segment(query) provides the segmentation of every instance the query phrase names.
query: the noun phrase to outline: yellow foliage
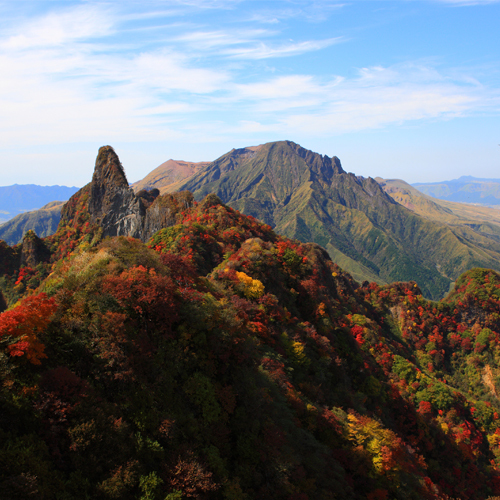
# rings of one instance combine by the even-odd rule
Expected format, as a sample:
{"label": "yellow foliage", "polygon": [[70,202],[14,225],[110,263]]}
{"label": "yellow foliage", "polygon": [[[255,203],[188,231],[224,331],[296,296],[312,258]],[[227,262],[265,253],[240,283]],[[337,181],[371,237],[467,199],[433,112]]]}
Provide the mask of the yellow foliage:
{"label": "yellow foliage", "polygon": [[288,336],[286,332],[283,332],[281,336],[282,341],[288,357],[295,363],[307,367],[310,363],[310,359],[306,355],[304,351],[306,346],[299,341],[291,341]]}
{"label": "yellow foliage", "polygon": [[253,279],[244,272],[236,272],[237,278],[245,287],[243,292],[246,297],[250,299],[257,299],[261,297],[264,293],[264,286],[261,281]]}
{"label": "yellow foliage", "polygon": [[383,452],[383,448],[392,449],[396,436],[391,430],[384,428],[382,424],[375,420],[365,417],[359,418],[352,414],[348,414],[348,418],[349,440],[356,446],[361,446],[370,453],[374,467],[380,474],[383,471],[398,483],[399,481],[398,475],[399,469],[398,465],[392,465],[390,471],[385,470]]}
{"label": "yellow foliage", "polygon": [[500,442],[500,435],[496,433],[489,435],[487,437],[490,446],[495,447],[499,446]]}
{"label": "yellow foliage", "polygon": [[304,352],[305,346],[305,345],[297,341],[296,341],[291,344],[292,345],[294,356],[296,360],[299,364],[307,365],[311,362],[310,361],[306,356]]}

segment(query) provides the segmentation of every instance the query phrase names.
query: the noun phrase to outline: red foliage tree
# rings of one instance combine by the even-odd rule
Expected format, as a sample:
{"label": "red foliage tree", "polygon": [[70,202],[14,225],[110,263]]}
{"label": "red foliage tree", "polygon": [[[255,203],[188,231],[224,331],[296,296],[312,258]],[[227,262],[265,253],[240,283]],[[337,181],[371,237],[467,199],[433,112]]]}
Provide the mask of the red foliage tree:
{"label": "red foliage tree", "polygon": [[0,314],[0,339],[7,337],[20,340],[9,345],[8,349],[10,356],[25,356],[32,364],[41,364],[40,359],[45,358],[44,349],[45,347],[38,338],[39,334],[46,328],[50,321],[51,317],[57,308],[54,298],[48,298],[46,294],[42,293],[41,294],[30,296],[26,298],[16,307]]}
{"label": "red foliage tree", "polygon": [[176,288],[171,278],[157,274],[154,269],[147,269],[143,266],[137,266],[124,271],[118,276],[107,276],[103,283],[103,291],[111,294],[121,306],[129,310],[147,329],[150,324],[163,330],[169,332],[172,324],[176,321],[178,317],[174,295]]}

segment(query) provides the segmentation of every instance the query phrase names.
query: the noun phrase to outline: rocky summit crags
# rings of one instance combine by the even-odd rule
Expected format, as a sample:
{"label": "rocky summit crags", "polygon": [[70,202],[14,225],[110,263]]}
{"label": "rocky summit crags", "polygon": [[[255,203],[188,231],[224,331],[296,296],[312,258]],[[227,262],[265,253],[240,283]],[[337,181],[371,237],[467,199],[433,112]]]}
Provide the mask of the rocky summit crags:
{"label": "rocky summit crags", "polygon": [[[193,199],[190,193],[177,193],[160,196],[158,189],[142,190],[136,193],[130,188],[123,168],[116,153],[111,146],[102,146],[99,151],[91,184],[74,195],[74,199],[82,197],[82,191],[89,190],[88,205],[88,212],[90,216],[90,222],[102,227],[102,236],[130,236],[145,241],[161,228],[171,225],[175,220],[175,214],[180,210],[184,210],[190,207]],[[74,219],[76,207],[74,203],[68,203],[63,210],[61,216],[62,220]]]}

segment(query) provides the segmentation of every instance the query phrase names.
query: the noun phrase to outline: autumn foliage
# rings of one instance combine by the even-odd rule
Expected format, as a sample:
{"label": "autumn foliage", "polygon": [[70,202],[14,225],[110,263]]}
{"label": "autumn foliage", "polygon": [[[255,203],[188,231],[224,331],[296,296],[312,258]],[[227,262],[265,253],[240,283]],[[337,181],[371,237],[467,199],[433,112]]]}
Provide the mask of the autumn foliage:
{"label": "autumn foliage", "polygon": [[0,314],[0,341],[4,342],[8,342],[7,350],[10,356],[24,357],[34,364],[40,364],[42,358],[47,357],[44,353],[44,346],[39,337],[44,331],[57,307],[54,299],[48,297],[43,292],[37,295],[30,296],[22,300],[20,304],[11,309]]}
{"label": "autumn foliage", "polygon": [[[276,235],[271,228],[226,206],[213,197],[173,216],[175,224],[158,232],[146,245],[131,238],[119,237],[100,241],[96,229],[86,225],[85,197],[73,199],[64,228],[51,241],[55,251],[51,273],[16,305],[0,314],[0,498],[81,499],[247,499],[309,500],[354,499],[483,499],[500,494],[500,275],[488,270],[473,270],[459,278],[454,292],[440,303],[424,300],[416,283],[358,284],[334,263],[319,245],[298,243]],[[26,269],[12,278],[20,284],[30,279],[35,270]]]}

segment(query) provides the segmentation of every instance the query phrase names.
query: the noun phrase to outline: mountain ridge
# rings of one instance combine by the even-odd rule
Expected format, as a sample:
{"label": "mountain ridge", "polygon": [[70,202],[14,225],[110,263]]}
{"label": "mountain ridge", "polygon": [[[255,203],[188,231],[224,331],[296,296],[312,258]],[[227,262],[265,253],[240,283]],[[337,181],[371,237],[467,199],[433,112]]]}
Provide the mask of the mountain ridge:
{"label": "mountain ridge", "polygon": [[[405,195],[396,200],[384,191],[375,180],[345,172],[339,159],[317,154],[289,141],[278,142],[234,149],[212,162],[193,163],[169,160],[139,182],[129,186],[117,156],[113,161],[116,165],[107,174],[116,180],[106,193],[99,191],[102,180],[93,183],[94,194],[90,193],[92,222],[101,221],[106,235],[125,234],[147,240],[154,232],[173,221],[177,202],[172,198],[155,201],[161,191],[166,194],[185,189],[192,190],[198,199],[213,191],[226,203],[269,224],[280,233],[304,242],[315,241],[327,249],[332,257],[360,281],[375,281],[382,284],[397,280],[417,279],[428,297],[439,298],[445,294],[460,272],[478,265],[497,269],[500,256],[500,241],[497,226],[472,214],[470,220],[456,225],[443,203],[437,207],[430,198],[426,203],[440,216],[417,218],[425,214],[407,204],[408,212],[403,209]],[[189,177],[166,185],[162,184],[166,166],[174,177],[183,177],[193,171],[195,165],[197,171]],[[161,187],[147,190],[141,187],[152,185]],[[174,178],[167,176],[167,183]]]}
{"label": "mountain ridge", "polygon": [[302,241],[314,241],[326,248],[362,281],[367,278],[383,283],[392,281],[416,279],[427,295],[437,298],[447,292],[453,281],[462,272],[477,265],[498,268],[499,247],[496,241],[492,241],[493,255],[486,248],[477,249],[473,243],[452,232],[448,226],[424,219],[400,205],[384,192],[374,179],[361,177],[344,171],[337,157],[330,158],[309,151],[290,141],[264,144],[251,154],[245,155],[245,148],[227,153],[184,182],[177,184],[176,188],[192,191],[196,200],[213,191],[224,202],[271,225],[277,232]]}
{"label": "mountain ridge", "polygon": [[489,206],[496,206],[500,205],[500,179],[483,179],[470,176],[463,176],[458,179],[432,183],[414,183],[412,186],[425,194],[430,195],[436,198],[451,201],[466,203],[471,203]]}
{"label": "mountain ridge", "polygon": [[177,160],[169,159],[153,170],[142,179],[130,185],[136,193],[141,190],[149,190],[156,188],[163,192],[168,191],[170,185],[189,177],[211,162],[192,162],[181,160]]}
{"label": "mountain ridge", "polygon": [[[374,283],[356,283],[317,243],[300,243],[275,233],[271,227],[222,203],[214,193],[171,214],[170,220],[145,243],[126,235],[105,237],[105,231],[130,228],[119,216],[136,217],[135,208],[146,207],[146,214],[159,201],[174,207],[175,196],[146,192],[138,197],[125,184],[116,153],[106,146],[99,151],[93,180],[66,203],[57,233],[41,240],[30,232],[17,247],[0,246],[0,434],[0,498],[12,499],[79,500],[83,497],[99,500],[178,500],[194,498],[201,500],[408,500],[494,500],[500,493],[500,386],[500,274],[488,269],[473,269],[458,277],[453,292],[440,302],[426,300],[416,282],[399,282],[381,286]],[[350,176],[340,181],[364,191],[363,199],[351,192],[345,204],[386,203],[372,182]],[[305,196],[293,196],[288,203],[303,202],[320,210],[321,201],[304,183]],[[335,203],[335,209],[348,214],[349,207]],[[21,257],[22,267],[7,267]]]}
{"label": "mountain ridge", "polygon": [[54,201],[45,205],[38,210],[34,211],[30,211],[19,214],[11,219],[0,225],[0,239],[5,241],[10,245],[15,245],[21,242],[24,236],[29,230],[33,230],[39,237],[43,237],[48,236],[56,232],[60,219],[60,212],[65,202],[61,201]]}
{"label": "mountain ridge", "polygon": [[33,184],[15,184],[10,186],[0,186],[0,221],[6,221],[23,212],[39,209],[48,203],[54,200],[61,200],[65,201],[81,188],[55,185],[53,186],[41,186]]}

